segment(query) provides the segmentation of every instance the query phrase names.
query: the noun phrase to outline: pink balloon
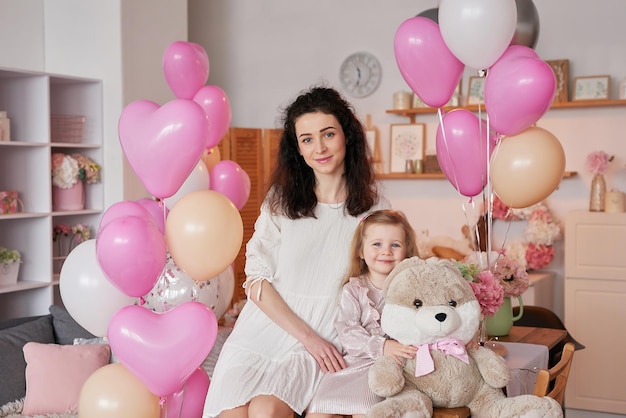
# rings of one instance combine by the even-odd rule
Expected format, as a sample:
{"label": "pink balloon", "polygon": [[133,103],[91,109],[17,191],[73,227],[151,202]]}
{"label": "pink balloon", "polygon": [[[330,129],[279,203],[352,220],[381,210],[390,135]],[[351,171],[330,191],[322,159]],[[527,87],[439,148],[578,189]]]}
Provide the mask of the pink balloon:
{"label": "pink balloon", "polygon": [[244,207],[248,200],[250,193],[251,185],[249,176],[236,162],[229,160],[222,160],[216,164],[210,172],[210,190],[218,192],[229,198],[232,203],[240,210]]}
{"label": "pink balloon", "polygon": [[539,58],[538,54],[531,48],[523,45],[510,45],[498,59],[496,63],[504,60],[521,57],[534,58]]}
{"label": "pink balloon", "polygon": [[156,225],[163,234],[165,233],[165,222],[169,209],[164,205],[162,201],[157,201],[153,199],[147,198],[143,198],[136,201],[140,205],[147,209]]}
{"label": "pink balloon", "polygon": [[177,41],[169,45],[166,50],[163,57],[163,70],[166,81],[168,85],[177,98],[182,99],[191,99],[198,90],[207,82],[209,75],[209,60],[206,51],[199,44],[181,41]]}
{"label": "pink balloon", "polygon": [[217,86],[209,85],[199,89],[192,99],[203,108],[207,116],[209,123],[209,133],[208,142],[206,146],[209,150],[214,147],[220,142],[227,132],[231,122],[232,116],[229,100],[224,91]]}
{"label": "pink balloon", "polygon": [[173,195],[178,190],[200,159],[206,146],[208,137],[208,121],[204,110],[192,100],[173,100],[161,107],[153,102],[141,100],[130,103],[123,111],[119,120],[119,138],[123,151],[131,166],[150,194],[159,198],[165,198]]}
{"label": "pink balloon", "polygon": [[556,78],[550,66],[541,59],[520,55],[498,60],[490,69],[485,81],[485,106],[491,126],[499,133],[505,135],[514,135],[520,133],[534,124],[545,114],[550,107],[556,90]]}
{"label": "pink balloon", "polygon": [[117,312],[109,322],[108,337],[112,350],[123,365],[131,371],[154,394],[160,396],[168,396],[180,391],[184,384],[202,363],[212,349],[217,336],[218,325],[214,313],[206,306],[197,302],[188,302],[177,306],[167,312],[157,313],[136,305],[124,307]]}
{"label": "pink balloon", "polygon": [[439,26],[429,18],[418,16],[407,20],[402,23],[396,32],[394,40],[394,51],[397,64],[404,79],[414,92],[428,105],[434,107],[442,107],[450,100],[462,76],[464,67],[463,63],[452,54],[446,45],[439,30]]}
{"label": "pink balloon", "polygon": [[148,211],[145,207],[137,202],[131,201],[121,201],[113,204],[106,209],[101,219],[98,229],[98,234],[112,221],[116,219],[130,216],[151,219],[150,213]]}
{"label": "pink balloon", "polygon": [[137,297],[147,294],[154,286],[166,263],[167,249],[164,236],[152,220],[144,217],[129,216],[111,220],[99,233],[96,240],[96,255],[103,272],[114,285],[126,295]]}
{"label": "pink balloon", "polygon": [[205,369],[199,366],[187,380],[181,390],[171,395],[166,398],[166,416],[180,418],[198,418],[202,416],[204,404],[210,383],[210,379]]}
{"label": "pink balloon", "polygon": [[495,134],[490,135],[489,144],[487,140],[487,124],[484,120],[480,120],[475,114],[465,109],[455,109],[443,116],[443,130],[441,123],[438,127],[436,135],[436,145],[437,157],[442,170],[453,186],[463,195],[469,197],[476,196],[482,191],[488,180],[487,170],[489,158],[496,144],[497,138]]}

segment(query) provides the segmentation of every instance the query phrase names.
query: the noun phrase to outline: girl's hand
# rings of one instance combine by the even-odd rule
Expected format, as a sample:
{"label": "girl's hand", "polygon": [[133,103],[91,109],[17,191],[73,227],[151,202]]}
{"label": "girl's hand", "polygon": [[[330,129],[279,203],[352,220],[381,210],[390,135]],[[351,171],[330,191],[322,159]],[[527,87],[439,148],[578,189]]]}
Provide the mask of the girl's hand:
{"label": "girl's hand", "polygon": [[335,372],[346,368],[346,363],[341,354],[333,344],[320,337],[317,333],[312,333],[303,342],[305,348],[316,360],[324,372]]}
{"label": "girl's hand", "polygon": [[404,359],[410,359],[414,358],[418,348],[414,346],[404,345],[395,340],[390,340],[385,341],[383,348],[383,355],[388,356],[394,358],[397,363],[401,365]]}

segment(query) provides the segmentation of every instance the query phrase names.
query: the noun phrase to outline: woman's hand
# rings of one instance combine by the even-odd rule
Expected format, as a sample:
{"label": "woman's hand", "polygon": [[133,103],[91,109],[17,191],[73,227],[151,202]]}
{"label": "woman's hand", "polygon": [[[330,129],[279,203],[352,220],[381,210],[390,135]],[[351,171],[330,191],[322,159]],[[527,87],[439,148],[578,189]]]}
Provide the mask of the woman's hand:
{"label": "woman's hand", "polygon": [[335,372],[346,368],[346,363],[341,354],[333,344],[322,338],[314,332],[311,332],[302,342],[305,348],[316,360],[324,372]]}
{"label": "woman's hand", "polygon": [[404,359],[413,359],[417,351],[417,347],[414,346],[404,345],[395,340],[390,339],[385,341],[383,348],[383,355],[388,356],[394,358],[397,363],[401,365]]}

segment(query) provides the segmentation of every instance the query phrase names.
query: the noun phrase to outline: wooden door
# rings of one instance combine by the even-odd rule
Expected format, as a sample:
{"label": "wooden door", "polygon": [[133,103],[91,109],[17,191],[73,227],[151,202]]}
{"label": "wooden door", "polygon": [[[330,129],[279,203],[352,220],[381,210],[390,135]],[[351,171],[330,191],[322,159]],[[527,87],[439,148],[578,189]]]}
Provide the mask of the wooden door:
{"label": "wooden door", "polygon": [[267,190],[269,177],[275,165],[277,150],[282,130],[274,129],[244,128],[231,128],[219,145],[221,160],[233,160],[247,173],[250,179],[250,195],[246,204],[240,211],[244,228],[242,245],[234,262],[235,284],[235,289],[232,301],[236,302],[247,297],[242,286],[245,281],[245,253],[246,245],[254,230],[254,224],[260,212],[260,207]]}

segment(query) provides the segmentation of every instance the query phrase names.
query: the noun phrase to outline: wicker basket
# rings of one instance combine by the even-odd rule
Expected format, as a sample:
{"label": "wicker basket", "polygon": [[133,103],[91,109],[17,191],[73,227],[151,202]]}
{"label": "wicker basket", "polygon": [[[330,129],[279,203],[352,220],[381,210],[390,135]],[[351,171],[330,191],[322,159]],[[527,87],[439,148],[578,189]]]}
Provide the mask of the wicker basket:
{"label": "wicker basket", "polygon": [[84,115],[51,115],[51,142],[70,143],[82,143],[85,121],[86,119]]}

